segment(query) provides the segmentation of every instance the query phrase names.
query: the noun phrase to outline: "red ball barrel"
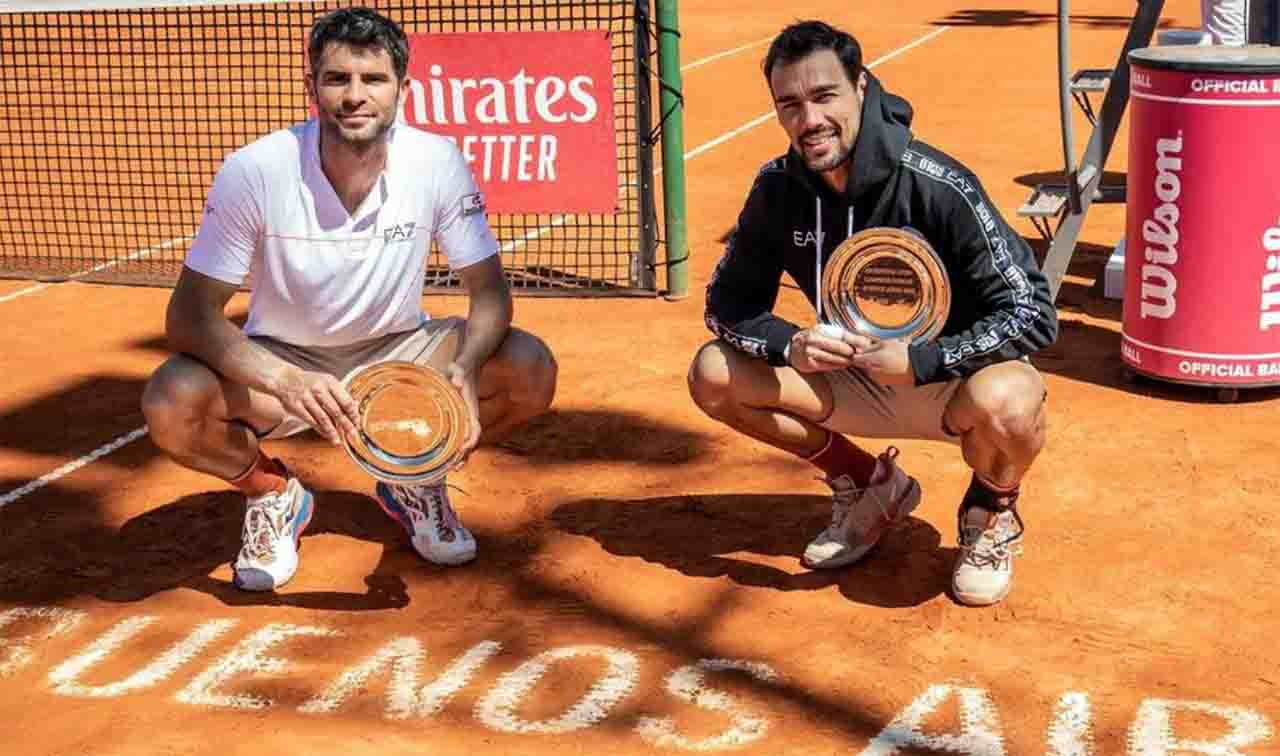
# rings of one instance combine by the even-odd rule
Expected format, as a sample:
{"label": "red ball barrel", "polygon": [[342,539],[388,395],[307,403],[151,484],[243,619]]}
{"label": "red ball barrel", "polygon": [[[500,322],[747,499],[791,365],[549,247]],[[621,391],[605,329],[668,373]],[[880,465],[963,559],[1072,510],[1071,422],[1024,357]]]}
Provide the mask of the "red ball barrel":
{"label": "red ball barrel", "polygon": [[1174,382],[1225,387],[1280,385],[1280,47],[1192,47],[1178,46],[1140,49],[1130,52],[1130,129],[1121,359],[1136,373]]}

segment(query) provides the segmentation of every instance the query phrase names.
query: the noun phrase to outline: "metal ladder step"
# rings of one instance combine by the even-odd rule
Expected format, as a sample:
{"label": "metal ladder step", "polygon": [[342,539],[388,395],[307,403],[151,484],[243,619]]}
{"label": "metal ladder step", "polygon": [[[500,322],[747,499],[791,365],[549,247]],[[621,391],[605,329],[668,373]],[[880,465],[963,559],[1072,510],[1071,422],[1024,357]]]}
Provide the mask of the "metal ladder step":
{"label": "metal ladder step", "polygon": [[1113,69],[1081,69],[1072,76],[1070,83],[1070,90],[1077,92],[1101,92],[1106,90],[1113,73]]}
{"label": "metal ladder step", "polygon": [[[1066,208],[1068,201],[1067,184],[1040,184],[1035,187],[1027,201],[1016,211],[1019,216],[1029,218],[1037,230],[1048,243],[1053,241],[1055,234],[1050,218],[1061,219],[1067,215]],[[1092,201],[1098,203],[1124,203],[1126,198],[1126,187],[1122,184],[1102,185],[1095,188]],[[1088,183],[1086,178],[1080,183]]]}
{"label": "metal ladder step", "polygon": [[1017,212],[1019,216],[1036,218],[1056,216],[1067,201],[1067,188],[1065,184],[1040,184],[1035,187],[1026,203],[1021,206]]}
{"label": "metal ladder step", "polygon": [[1072,97],[1091,124],[1096,126],[1097,116],[1089,94],[1103,92],[1108,88],[1113,69],[1081,69],[1073,75],[1068,85]]}
{"label": "metal ladder step", "polygon": [[[1019,208],[1018,215],[1024,217],[1046,217],[1056,215],[1067,202],[1067,184],[1040,184],[1035,187],[1026,203]],[[1126,199],[1126,186],[1122,184],[1101,185],[1095,188],[1092,202],[1101,203],[1123,203]]]}

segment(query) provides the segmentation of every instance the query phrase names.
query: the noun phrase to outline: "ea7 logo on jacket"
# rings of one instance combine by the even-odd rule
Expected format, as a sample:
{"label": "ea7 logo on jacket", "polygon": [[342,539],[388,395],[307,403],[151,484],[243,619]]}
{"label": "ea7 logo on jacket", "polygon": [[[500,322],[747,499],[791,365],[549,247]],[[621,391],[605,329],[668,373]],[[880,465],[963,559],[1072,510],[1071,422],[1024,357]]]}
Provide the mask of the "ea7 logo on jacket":
{"label": "ea7 logo on jacket", "polygon": [[416,222],[408,222],[403,224],[393,225],[384,230],[384,242],[389,244],[395,242],[413,239]]}
{"label": "ea7 logo on jacket", "polygon": [[812,230],[804,231],[798,229],[793,231],[793,242],[796,247],[805,247],[821,243],[821,236]]}

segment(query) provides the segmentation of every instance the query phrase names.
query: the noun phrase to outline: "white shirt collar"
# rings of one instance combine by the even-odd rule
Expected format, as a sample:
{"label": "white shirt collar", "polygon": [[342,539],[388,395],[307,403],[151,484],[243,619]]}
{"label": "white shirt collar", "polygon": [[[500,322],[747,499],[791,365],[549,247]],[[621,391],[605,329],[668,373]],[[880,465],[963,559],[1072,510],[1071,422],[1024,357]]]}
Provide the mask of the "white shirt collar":
{"label": "white shirt collar", "polygon": [[370,216],[377,213],[389,198],[391,173],[394,162],[396,128],[394,124],[386,134],[387,146],[387,159],[382,172],[367,196],[355,213],[348,214],[323,170],[320,154],[320,126],[318,118],[311,118],[304,128],[302,177],[315,200],[317,216],[323,226],[359,224]]}

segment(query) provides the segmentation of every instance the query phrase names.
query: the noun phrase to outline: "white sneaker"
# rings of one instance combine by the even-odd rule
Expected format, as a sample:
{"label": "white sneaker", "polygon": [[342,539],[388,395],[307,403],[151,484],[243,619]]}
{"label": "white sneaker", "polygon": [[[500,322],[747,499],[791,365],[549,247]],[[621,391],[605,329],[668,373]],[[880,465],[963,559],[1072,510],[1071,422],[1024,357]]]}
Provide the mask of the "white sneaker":
{"label": "white sneaker", "polygon": [[469,562],[476,557],[476,544],[473,536],[462,524],[449,502],[446,484],[442,482],[427,486],[405,486],[379,482],[376,487],[377,498],[384,511],[403,526],[409,534],[414,548],[427,561],[440,565],[453,566]]}
{"label": "white sneaker", "polygon": [[825,480],[833,491],[831,524],[806,547],[801,563],[808,567],[825,569],[845,566],[862,558],[874,547],[888,530],[902,523],[921,501],[921,490],[917,480],[905,474],[896,464],[898,449],[891,447],[879,456],[870,484],[864,489],[858,489],[848,475]]}
{"label": "white sneaker", "polygon": [[286,490],[248,499],[242,534],[242,547],[233,566],[233,582],[236,587],[249,591],[270,591],[282,586],[291,579],[297,568],[299,539],[311,520],[313,509],[313,497],[295,478],[289,477]]}
{"label": "white sneaker", "polygon": [[959,554],[953,575],[952,587],[955,598],[961,603],[972,606],[988,606],[1001,601],[1010,591],[1014,557],[1021,554],[1023,524],[1015,508],[1009,507],[996,512],[976,506],[960,509],[959,520]]}

